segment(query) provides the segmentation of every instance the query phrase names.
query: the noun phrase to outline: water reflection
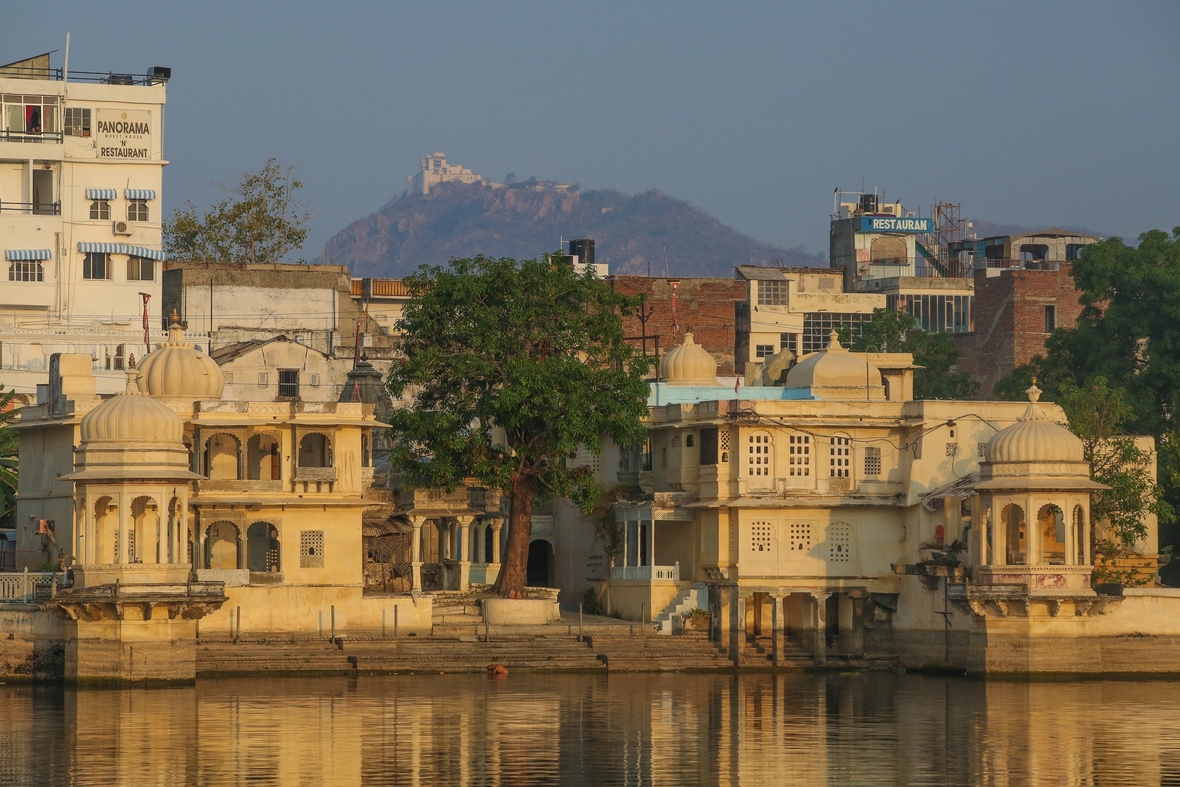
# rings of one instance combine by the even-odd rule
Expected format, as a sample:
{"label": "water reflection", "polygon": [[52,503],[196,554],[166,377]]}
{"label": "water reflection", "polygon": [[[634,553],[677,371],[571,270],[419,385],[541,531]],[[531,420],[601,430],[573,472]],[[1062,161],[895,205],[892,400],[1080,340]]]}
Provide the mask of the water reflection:
{"label": "water reflection", "polygon": [[28,686],[0,686],[5,735],[0,740],[0,785],[601,785],[1013,785],[1180,785],[1180,682],[1003,683],[892,674],[838,675],[514,675],[503,681],[477,676],[422,676],[346,679],[253,679],[202,681],[194,687],[80,691]]}

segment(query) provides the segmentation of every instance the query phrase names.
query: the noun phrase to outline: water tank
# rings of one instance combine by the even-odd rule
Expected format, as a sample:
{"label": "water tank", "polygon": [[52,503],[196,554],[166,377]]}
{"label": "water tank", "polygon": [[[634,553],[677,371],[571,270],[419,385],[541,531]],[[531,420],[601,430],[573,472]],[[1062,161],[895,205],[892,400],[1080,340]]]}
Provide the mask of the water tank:
{"label": "water tank", "polygon": [[578,258],[579,263],[589,266],[593,266],[595,262],[595,241],[592,239],[578,239],[569,241],[569,254]]}
{"label": "water tank", "polygon": [[860,198],[860,208],[863,214],[872,214],[878,211],[877,195],[873,194],[862,194]]}

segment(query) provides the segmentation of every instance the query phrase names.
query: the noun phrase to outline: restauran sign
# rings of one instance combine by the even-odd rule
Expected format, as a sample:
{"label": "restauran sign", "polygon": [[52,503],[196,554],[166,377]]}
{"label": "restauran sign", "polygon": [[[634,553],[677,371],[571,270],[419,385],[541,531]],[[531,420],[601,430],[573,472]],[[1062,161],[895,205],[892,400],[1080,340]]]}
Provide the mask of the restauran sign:
{"label": "restauran sign", "polygon": [[906,218],[870,216],[861,217],[861,232],[882,232],[918,234],[931,232],[933,228],[932,218]]}
{"label": "restauran sign", "polygon": [[98,110],[95,134],[98,158],[129,159],[150,159],[150,111],[116,110]]}

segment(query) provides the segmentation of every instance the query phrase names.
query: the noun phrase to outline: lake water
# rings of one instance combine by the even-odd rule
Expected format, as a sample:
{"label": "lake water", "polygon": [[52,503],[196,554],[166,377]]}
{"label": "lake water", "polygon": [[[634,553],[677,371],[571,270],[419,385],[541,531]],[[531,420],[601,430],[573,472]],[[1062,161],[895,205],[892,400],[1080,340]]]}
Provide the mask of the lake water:
{"label": "lake water", "polygon": [[498,681],[481,675],[203,680],[190,687],[112,690],[0,685],[0,785],[708,785],[1180,785],[1180,682],[1010,683],[898,674],[658,675],[571,675],[519,673]]}

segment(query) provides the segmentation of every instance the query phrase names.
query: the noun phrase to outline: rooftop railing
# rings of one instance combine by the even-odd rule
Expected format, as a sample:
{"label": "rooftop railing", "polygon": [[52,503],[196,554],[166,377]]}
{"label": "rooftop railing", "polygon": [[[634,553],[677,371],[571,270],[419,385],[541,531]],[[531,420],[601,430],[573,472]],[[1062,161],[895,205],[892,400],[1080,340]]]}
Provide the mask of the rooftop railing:
{"label": "rooftop railing", "polygon": [[40,203],[16,202],[0,200],[0,213],[14,213],[36,215],[61,215],[61,205],[60,201],[52,203]]}
{"label": "rooftop railing", "polygon": [[924,278],[972,278],[976,269],[1014,269],[1054,271],[1059,269],[1061,262],[1040,260],[975,258],[965,261],[960,260],[934,261],[924,257],[876,259],[867,263],[867,273],[860,278],[879,279],[907,277]]}
{"label": "rooftop railing", "polygon": [[[164,83],[168,80],[154,74],[142,75],[112,72],[92,72],[71,70],[68,74],[69,81],[119,85],[134,85],[145,86]],[[8,66],[0,69],[0,78],[15,78],[58,81],[63,81],[63,68],[47,68]]]}
{"label": "rooftop railing", "polygon": [[38,143],[63,143],[63,132],[45,132],[37,131],[33,132],[6,130],[0,130],[0,141],[11,142]]}

